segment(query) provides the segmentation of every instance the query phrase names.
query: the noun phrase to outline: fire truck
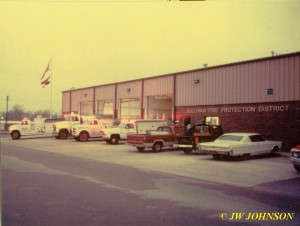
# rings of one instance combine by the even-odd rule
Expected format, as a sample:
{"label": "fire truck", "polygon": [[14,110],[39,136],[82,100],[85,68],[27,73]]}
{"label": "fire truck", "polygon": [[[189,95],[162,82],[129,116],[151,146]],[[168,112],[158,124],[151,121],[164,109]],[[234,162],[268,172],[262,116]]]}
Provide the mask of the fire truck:
{"label": "fire truck", "polygon": [[18,125],[13,125],[9,127],[9,131],[12,139],[17,140],[24,136],[33,138],[36,137],[44,137],[48,136],[51,137],[52,135],[53,123],[58,121],[65,120],[61,118],[49,119],[41,117],[37,117],[36,119],[35,117],[33,122],[29,119],[28,118],[24,118]]}

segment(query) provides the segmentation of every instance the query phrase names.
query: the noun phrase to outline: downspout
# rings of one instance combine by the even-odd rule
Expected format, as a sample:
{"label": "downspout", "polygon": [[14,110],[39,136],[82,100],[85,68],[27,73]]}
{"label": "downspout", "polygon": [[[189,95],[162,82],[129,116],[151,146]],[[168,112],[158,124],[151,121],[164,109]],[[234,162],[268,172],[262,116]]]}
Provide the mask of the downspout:
{"label": "downspout", "polygon": [[140,115],[141,119],[144,119],[145,115],[144,110],[145,112],[144,103],[144,79],[142,79],[141,95],[141,111]]}
{"label": "downspout", "polygon": [[178,75],[174,74],[173,79],[173,98],[172,113],[172,121],[175,122],[176,120],[176,76]]}

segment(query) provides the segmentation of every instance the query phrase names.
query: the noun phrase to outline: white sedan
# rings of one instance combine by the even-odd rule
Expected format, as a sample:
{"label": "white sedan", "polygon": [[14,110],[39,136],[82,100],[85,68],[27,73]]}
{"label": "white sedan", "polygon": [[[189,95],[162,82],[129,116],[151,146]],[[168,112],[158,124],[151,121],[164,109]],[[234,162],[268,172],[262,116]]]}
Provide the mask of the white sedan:
{"label": "white sedan", "polygon": [[215,141],[211,142],[200,143],[196,146],[199,153],[207,153],[212,155],[216,159],[224,157],[238,156],[245,160],[251,156],[269,154],[273,154],[281,149],[282,143],[281,141],[270,141],[264,140],[260,134],[256,133],[225,133],[217,139]]}

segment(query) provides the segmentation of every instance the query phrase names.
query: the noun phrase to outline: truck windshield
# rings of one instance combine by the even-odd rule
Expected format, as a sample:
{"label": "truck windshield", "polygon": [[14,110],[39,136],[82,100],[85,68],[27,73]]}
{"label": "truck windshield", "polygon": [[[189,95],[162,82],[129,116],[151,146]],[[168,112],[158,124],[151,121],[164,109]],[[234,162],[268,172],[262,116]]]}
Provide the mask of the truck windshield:
{"label": "truck windshield", "polygon": [[118,128],[123,129],[125,128],[127,124],[125,123],[121,123],[118,127]]}
{"label": "truck windshield", "polygon": [[135,126],[131,123],[121,123],[118,127],[118,128],[123,129],[133,129],[134,127]]}

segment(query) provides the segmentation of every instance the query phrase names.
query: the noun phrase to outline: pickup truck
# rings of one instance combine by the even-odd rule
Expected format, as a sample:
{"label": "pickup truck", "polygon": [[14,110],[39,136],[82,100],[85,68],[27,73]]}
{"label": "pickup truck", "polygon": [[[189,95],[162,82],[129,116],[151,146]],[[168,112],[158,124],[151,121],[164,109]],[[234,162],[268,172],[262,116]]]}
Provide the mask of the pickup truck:
{"label": "pickup truck", "polygon": [[126,141],[128,134],[144,134],[150,131],[155,131],[158,127],[166,124],[166,121],[160,120],[137,120],[133,122],[122,122],[117,128],[105,129],[101,130],[100,135],[105,139],[108,144],[118,144],[120,140],[124,140]]}
{"label": "pickup truck", "polygon": [[65,120],[63,121],[57,122],[53,124],[53,136],[57,139],[66,139],[71,135],[70,132],[70,131],[74,125],[79,125],[81,124],[90,117],[88,116],[85,117],[80,115],[75,114],[65,115]]}
{"label": "pickup truck", "polygon": [[100,119],[97,119],[93,118],[95,119],[86,120],[83,124],[75,125],[71,128],[70,132],[73,137],[74,137],[76,141],[86,142],[87,141],[91,138],[101,138],[100,131],[105,128],[112,128],[112,123],[107,123],[104,121]]}
{"label": "pickup truck", "polygon": [[131,146],[135,146],[140,152],[144,151],[147,148],[153,148],[151,149],[158,152],[162,151],[163,146],[164,147],[173,147],[176,141],[177,137],[178,136],[182,136],[183,134],[184,127],[178,126],[159,126],[156,131],[152,131],[148,134],[129,134],[127,137],[127,144]]}
{"label": "pickup truck", "polygon": [[176,145],[177,149],[184,151],[185,154],[189,154],[193,151],[197,151],[197,144],[203,142],[209,142],[213,141],[221,135],[223,134],[223,130],[221,126],[219,125],[196,124],[185,132],[185,135],[177,137],[177,141]]}
{"label": "pickup truck", "polygon": [[264,139],[260,134],[256,133],[225,133],[213,142],[199,143],[197,146],[198,151],[210,154],[216,159],[224,158],[229,157],[239,157],[243,160],[247,159],[251,156],[270,154],[274,154],[280,150],[282,146],[282,141],[269,141]]}

